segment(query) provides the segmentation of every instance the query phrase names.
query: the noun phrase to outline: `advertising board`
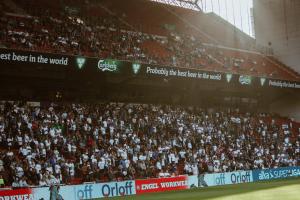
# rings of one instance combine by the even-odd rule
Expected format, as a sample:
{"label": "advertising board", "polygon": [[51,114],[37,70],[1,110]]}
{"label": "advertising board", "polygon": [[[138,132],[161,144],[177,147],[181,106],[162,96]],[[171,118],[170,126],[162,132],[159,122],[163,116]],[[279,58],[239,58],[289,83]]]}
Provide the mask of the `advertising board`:
{"label": "advertising board", "polygon": [[[160,192],[176,190],[182,190],[197,187],[217,186],[220,185],[235,184],[246,183],[264,180],[278,179],[292,177],[300,177],[300,167],[284,167],[286,168],[267,169],[263,170],[243,171],[220,173],[206,174],[198,176],[183,176],[163,178],[147,179],[131,181],[114,182],[104,183],[60,186],[57,193],[61,198],[66,199],[78,200],[99,198],[123,196],[155,192]],[[26,200],[45,200],[50,198],[51,189],[48,187],[42,187],[40,188],[31,188],[0,191],[0,200],[11,200],[15,199]]]}
{"label": "advertising board", "polygon": [[[135,189],[135,182],[133,181],[123,181],[121,182],[111,182],[107,183],[89,184],[85,184],[69,186],[61,186],[58,193],[64,199],[71,199],[76,200],[89,199],[107,197],[112,197],[130,195],[136,194]],[[44,188],[37,188],[33,189],[34,199],[38,200],[43,199],[49,199],[50,197],[50,191],[48,187]]]}
{"label": "advertising board", "polygon": [[135,181],[136,189],[136,193],[138,194],[156,192],[161,192],[166,191],[179,190],[188,189],[188,176],[177,176],[179,177],[161,178],[151,179],[137,180]]}
{"label": "advertising board", "polygon": [[202,181],[200,182],[202,183],[201,186],[215,186],[220,185],[235,184],[244,183],[253,182],[253,180],[252,171],[237,171],[235,172],[218,173],[210,174],[205,174]]}
{"label": "advertising board", "polygon": [[30,188],[26,188],[26,189],[7,190],[0,191],[0,200],[30,200],[34,200],[34,195],[33,197],[32,190]]}
{"label": "advertising board", "polygon": [[257,170],[253,170],[253,181],[257,181],[266,180],[276,179],[292,177],[296,177],[300,176],[300,167],[286,167],[282,168],[271,169]]}
{"label": "advertising board", "polygon": [[101,73],[134,77],[138,76],[143,77],[148,77],[167,78],[204,81],[208,81],[223,84],[232,84],[243,87],[274,88],[287,88],[300,89],[300,82],[275,79],[271,79],[266,77],[256,77],[247,75],[218,72],[212,71],[202,70],[194,66],[194,68],[176,67],[157,65],[145,64],[127,61],[111,59],[91,57],[65,55],[26,51],[7,49],[0,48],[0,66],[15,67],[26,66],[26,68],[37,66],[44,66],[52,69],[56,66],[60,69],[79,71],[81,73],[90,72]]}
{"label": "advertising board", "polygon": [[199,185],[198,176],[194,175],[192,176],[188,176],[188,187],[191,188],[198,187],[199,186],[198,183]]}

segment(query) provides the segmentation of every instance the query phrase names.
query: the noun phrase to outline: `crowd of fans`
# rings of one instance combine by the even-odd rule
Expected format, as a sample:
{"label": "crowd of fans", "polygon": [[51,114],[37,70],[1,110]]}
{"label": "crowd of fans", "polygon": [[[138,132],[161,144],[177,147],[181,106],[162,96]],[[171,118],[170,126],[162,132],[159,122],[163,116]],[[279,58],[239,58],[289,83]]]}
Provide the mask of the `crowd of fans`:
{"label": "crowd of fans", "polygon": [[[223,58],[219,58],[222,62],[217,63],[212,53],[208,52],[200,39],[196,37],[176,32],[176,30],[170,30],[168,36],[161,36],[143,33],[126,24],[116,16],[112,15],[111,16],[93,17],[83,16],[78,12],[69,9],[65,9],[55,14],[51,11],[42,9],[36,9],[29,15],[22,15],[4,12],[0,13],[0,45],[7,48],[31,50],[35,51],[79,55],[93,56],[97,57],[139,61],[151,64],[155,64],[184,67],[197,67],[205,66],[222,67]],[[168,51],[168,56],[164,56],[155,51],[156,46],[162,46],[167,53]],[[145,47],[144,42],[154,42],[152,47]]]}
{"label": "crowd of fans", "polygon": [[2,45],[4,45],[9,48],[24,49],[45,52],[68,54],[79,54],[92,56],[118,58],[119,59],[133,59],[144,58],[140,48],[140,44],[143,38],[136,33],[118,29],[115,24],[116,20],[113,20],[113,18],[97,19],[97,24],[93,24],[92,20],[88,26],[82,19],[64,13],[58,17],[53,17],[52,15],[43,13],[40,17],[27,16],[3,15],[1,18],[1,30],[0,37]]}
{"label": "crowd of fans", "polygon": [[280,123],[280,118],[265,114],[241,113],[237,110],[209,111],[198,108],[185,108],[177,106],[112,103],[105,103],[96,105],[78,104],[38,106],[30,106],[24,103],[11,103],[5,102],[0,107],[0,173],[6,184],[15,187],[22,187],[30,185],[39,186],[44,186],[56,183],[68,184],[78,177],[83,181],[104,181],[121,180],[152,177],[163,177],[181,174],[196,174],[267,168],[273,168],[287,166],[295,166],[300,164],[300,134],[299,130],[292,132],[292,123]]}
{"label": "crowd of fans", "polygon": [[[12,12],[0,3],[0,21],[0,47],[16,49],[32,50],[33,51],[98,57],[134,61],[150,64],[155,64],[171,66],[195,68],[200,67],[213,71],[224,71],[232,73],[244,73],[250,75],[266,76],[276,78],[295,78],[289,74],[282,74],[278,67],[271,64],[261,56],[250,54],[240,55],[239,51],[231,53],[224,49],[213,46],[205,45],[200,37],[174,29],[170,30],[166,28],[167,35],[157,35],[140,32],[136,27],[129,24],[123,17],[108,11],[104,9],[99,9],[96,16],[89,13],[89,9],[93,4],[77,2],[78,5],[72,7],[64,6],[60,6],[55,10],[37,6],[35,8],[26,6],[26,2],[16,1],[19,6],[25,6],[26,14],[20,14]],[[162,47],[164,53],[158,51]]]}
{"label": "crowd of fans", "polygon": [[[181,174],[193,174],[231,171],[289,166],[300,165],[300,130],[294,130],[291,123],[279,123],[279,118],[265,114],[241,113],[236,110],[218,110],[210,111],[198,108],[187,108],[176,106],[129,104],[65,104],[42,106],[32,106],[18,102],[11,103],[7,102],[0,105],[0,178],[4,179],[6,184],[14,187],[39,186],[51,185],[56,183],[69,184],[75,179],[82,181],[104,181],[121,180],[151,177],[163,177]],[[256,60],[226,57],[220,49],[213,51],[202,44],[200,38],[171,31],[168,36],[160,36],[142,33],[123,23],[117,16],[84,18],[75,10],[66,9],[54,14],[46,10],[36,10],[30,16],[4,12],[0,2],[0,47],[56,53],[92,56],[125,60],[133,60],[148,63],[183,67],[212,66],[224,63],[224,67],[233,66],[240,67],[245,63],[257,66]],[[154,53],[144,46],[145,42],[155,42],[170,54],[164,57]]]}

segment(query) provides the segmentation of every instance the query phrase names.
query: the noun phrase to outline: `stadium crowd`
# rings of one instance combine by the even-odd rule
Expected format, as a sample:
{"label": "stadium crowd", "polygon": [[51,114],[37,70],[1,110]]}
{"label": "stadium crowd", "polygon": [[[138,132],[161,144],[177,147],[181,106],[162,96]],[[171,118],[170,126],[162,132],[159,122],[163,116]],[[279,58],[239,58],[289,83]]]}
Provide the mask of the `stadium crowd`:
{"label": "stadium crowd", "polygon": [[[114,12],[107,8],[103,7],[99,1],[89,0],[83,2],[75,0],[67,0],[63,2],[56,0],[52,2],[44,1],[39,2],[31,0],[22,1],[18,0],[12,0],[19,9],[9,7],[8,3],[0,2],[0,48],[4,48],[63,54],[77,55],[126,60],[150,64],[156,64],[166,66],[171,66],[193,68],[198,68],[213,71],[244,74],[254,76],[261,76],[284,79],[299,79],[299,75],[287,67],[255,52],[247,52],[219,46],[214,42],[210,40],[204,39],[203,34],[199,32],[195,33],[190,26],[176,25],[176,18],[172,21],[158,21],[153,24],[142,24],[147,21],[141,20],[141,24],[137,24],[133,22],[128,18],[125,10],[117,12]],[[150,30],[152,25],[159,30],[155,31],[146,31],[143,27],[149,26]]]}
{"label": "stadium crowd", "polygon": [[166,27],[164,23],[160,24],[160,29],[163,29],[164,34],[159,33],[149,33],[139,29],[137,24],[132,25],[130,21],[126,21],[126,14],[117,14],[104,8],[99,7],[99,2],[90,3],[70,0],[61,5],[56,8],[44,8],[43,2],[39,2],[29,0],[25,1],[13,0],[21,8],[23,8],[25,13],[19,13],[0,3],[3,9],[0,9],[0,48],[5,48],[62,54],[88,56],[126,60],[150,64],[155,64],[169,66],[196,68],[200,68],[212,71],[219,71],[233,73],[241,73],[249,75],[256,75],[277,78],[295,78],[294,74],[288,73],[284,70],[280,69],[263,56],[256,53],[248,53],[220,48],[201,38],[201,34],[196,34],[189,31],[181,31],[182,28],[174,29]]}
{"label": "stadium crowd", "polygon": [[[191,35],[176,32],[176,30],[170,30],[168,36],[161,36],[139,32],[135,28],[125,24],[117,16],[99,17],[92,17],[82,16],[78,13],[65,10],[55,14],[48,10],[41,10],[37,9],[30,15],[21,15],[9,13],[0,13],[0,46],[8,48],[17,49],[30,50],[34,51],[66,54],[91,56],[143,62],[151,64],[156,64],[181,67],[193,67],[217,64],[222,67],[222,63],[217,63],[213,57],[213,53],[207,51],[206,48],[199,39]],[[160,46],[167,55],[162,55],[155,50],[156,46]],[[152,46],[145,45],[146,42],[151,42]]]}
{"label": "stadium crowd", "polygon": [[228,110],[211,111],[198,108],[187,108],[176,106],[114,103],[92,104],[51,104],[47,106],[32,106],[19,102],[6,102],[0,105],[0,173],[6,184],[14,187],[37,186],[44,186],[56,183],[69,184],[74,178],[82,178],[81,181],[102,181],[123,180],[150,177],[166,177],[181,174],[198,174],[262,168],[273,168],[285,166],[295,166],[300,164],[300,130],[292,131],[292,123],[281,122],[280,118],[266,114],[241,113],[237,110]]}

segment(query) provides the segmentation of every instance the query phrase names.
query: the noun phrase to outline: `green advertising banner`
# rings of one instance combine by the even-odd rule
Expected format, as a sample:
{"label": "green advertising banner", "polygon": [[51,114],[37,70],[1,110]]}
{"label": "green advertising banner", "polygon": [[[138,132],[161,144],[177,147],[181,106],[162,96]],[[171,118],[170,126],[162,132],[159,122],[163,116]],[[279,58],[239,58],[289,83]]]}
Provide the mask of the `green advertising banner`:
{"label": "green advertising banner", "polygon": [[92,57],[76,56],[54,54],[6,49],[1,48],[0,51],[0,66],[9,68],[14,67],[23,67],[30,68],[36,66],[42,66],[50,70],[56,68],[54,69],[69,71],[77,71],[83,74],[89,71],[93,73],[102,73],[116,75],[122,75],[132,77],[143,77],[172,78],[189,80],[210,81],[217,83],[225,84],[243,87],[276,88],[283,88],[300,89],[300,82],[267,78],[265,77],[256,77],[248,75],[244,75],[203,70],[192,68],[185,68],[145,64],[137,62],[122,61],[114,59],[105,59]]}

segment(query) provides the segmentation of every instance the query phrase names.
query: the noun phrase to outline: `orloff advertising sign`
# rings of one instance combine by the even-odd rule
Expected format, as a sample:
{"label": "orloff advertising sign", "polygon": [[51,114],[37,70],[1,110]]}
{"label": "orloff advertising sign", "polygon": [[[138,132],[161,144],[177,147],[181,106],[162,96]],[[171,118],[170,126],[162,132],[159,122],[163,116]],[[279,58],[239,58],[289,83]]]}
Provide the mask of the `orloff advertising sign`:
{"label": "orloff advertising sign", "polygon": [[[70,186],[61,186],[58,193],[64,199],[69,200],[67,199],[77,200],[90,199],[106,197],[112,197],[130,195],[136,194],[135,189],[135,182],[133,181],[123,181],[121,182],[114,182],[94,184],[86,184]],[[33,190],[34,195],[34,199],[38,200],[43,199],[50,199],[50,193],[49,188],[37,188]]]}
{"label": "orloff advertising sign", "polygon": [[233,184],[244,183],[253,182],[253,180],[252,171],[237,171],[235,172],[219,173],[209,174],[205,174],[203,179],[202,182],[203,182],[202,186],[213,186],[222,185]]}
{"label": "orloff advertising sign", "polygon": [[136,192],[137,194],[155,192],[161,192],[166,191],[179,190],[188,189],[188,177],[186,176],[177,176],[179,177],[161,178],[154,179],[136,180],[135,182],[136,188]]}

